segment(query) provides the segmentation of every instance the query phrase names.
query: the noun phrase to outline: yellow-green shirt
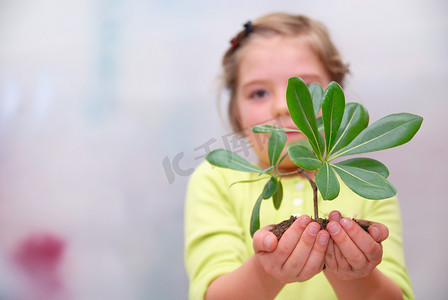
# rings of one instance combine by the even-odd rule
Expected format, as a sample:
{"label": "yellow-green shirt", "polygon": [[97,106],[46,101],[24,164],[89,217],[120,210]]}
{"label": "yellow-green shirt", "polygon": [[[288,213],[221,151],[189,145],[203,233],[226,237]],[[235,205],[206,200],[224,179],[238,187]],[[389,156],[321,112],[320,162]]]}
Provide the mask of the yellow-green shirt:
{"label": "yellow-green shirt", "polygon": [[[268,178],[257,182],[236,184],[229,188],[236,181],[260,178],[258,174],[230,170],[211,166],[205,161],[193,172],[188,187],[185,208],[185,257],[186,267],[190,282],[189,296],[192,300],[203,299],[206,290],[211,281],[221,275],[232,271],[237,268],[254,253],[249,228],[252,209]],[[390,235],[383,243],[383,259],[378,268],[401,287],[405,299],[414,299],[413,292],[405,265],[402,243],[402,233],[399,206],[396,198],[381,200],[367,200],[354,193],[341,182],[341,190],[339,195],[334,201],[324,201],[319,198],[319,217],[327,217],[332,210],[338,209],[344,217],[353,217],[383,223],[389,228]],[[263,201],[260,215],[261,227],[271,224],[275,224],[287,219],[293,214],[305,214],[313,216],[313,193],[309,181],[299,176],[282,178],[284,196],[281,208],[277,211],[273,206],[271,198]],[[287,284],[275,299],[337,299],[332,288],[322,272],[305,282]]]}

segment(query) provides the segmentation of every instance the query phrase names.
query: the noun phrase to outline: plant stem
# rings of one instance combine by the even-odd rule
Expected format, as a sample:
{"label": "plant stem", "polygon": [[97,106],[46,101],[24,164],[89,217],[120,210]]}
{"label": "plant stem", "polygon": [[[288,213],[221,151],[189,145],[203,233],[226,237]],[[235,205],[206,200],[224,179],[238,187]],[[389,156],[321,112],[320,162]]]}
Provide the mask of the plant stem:
{"label": "plant stem", "polygon": [[297,171],[295,171],[287,173],[278,173],[277,175],[281,177],[291,175],[300,173],[304,175],[308,180],[312,187],[313,191],[314,214],[314,219],[317,220],[318,218],[318,190],[317,186],[310,176],[308,174],[306,170],[301,168],[298,168]]}
{"label": "plant stem", "polygon": [[276,174],[281,177],[292,175],[301,173],[301,172],[298,168],[298,170],[292,172],[282,173],[277,172]]}
{"label": "plant stem", "polygon": [[298,172],[302,174],[307,178],[311,185],[313,190],[313,194],[314,210],[314,218],[317,222],[318,218],[318,189],[316,184],[315,183],[304,169],[300,168],[299,167]]}

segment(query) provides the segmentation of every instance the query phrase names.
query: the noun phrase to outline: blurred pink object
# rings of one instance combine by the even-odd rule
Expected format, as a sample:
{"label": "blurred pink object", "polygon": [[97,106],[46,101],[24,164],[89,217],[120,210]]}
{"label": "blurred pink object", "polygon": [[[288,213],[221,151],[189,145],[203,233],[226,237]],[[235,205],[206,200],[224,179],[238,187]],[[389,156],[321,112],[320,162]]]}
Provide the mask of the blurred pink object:
{"label": "blurred pink object", "polygon": [[60,297],[63,293],[64,289],[63,280],[60,271],[66,244],[64,240],[49,233],[33,233],[28,236],[22,241],[18,245],[14,253],[14,259],[25,280],[26,284],[25,298],[40,299],[61,299]]}

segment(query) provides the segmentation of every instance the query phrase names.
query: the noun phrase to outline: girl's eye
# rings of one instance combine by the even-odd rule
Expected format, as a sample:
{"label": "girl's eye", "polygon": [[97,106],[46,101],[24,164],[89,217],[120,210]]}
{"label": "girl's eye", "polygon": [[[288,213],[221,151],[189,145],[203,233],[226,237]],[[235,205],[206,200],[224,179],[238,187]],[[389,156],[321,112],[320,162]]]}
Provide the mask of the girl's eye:
{"label": "girl's eye", "polygon": [[262,90],[257,90],[255,91],[250,94],[250,98],[258,99],[266,97],[268,93],[266,92],[268,91]]}

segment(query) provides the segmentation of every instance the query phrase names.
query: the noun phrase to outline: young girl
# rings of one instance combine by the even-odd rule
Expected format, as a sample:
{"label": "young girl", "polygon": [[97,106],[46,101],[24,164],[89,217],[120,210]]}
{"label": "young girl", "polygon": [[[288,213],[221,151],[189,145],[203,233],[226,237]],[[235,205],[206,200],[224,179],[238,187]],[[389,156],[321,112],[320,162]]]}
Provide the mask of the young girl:
{"label": "young girl", "polygon": [[[356,195],[341,183],[341,192],[335,201],[319,201],[320,212],[331,220],[326,230],[320,230],[320,226],[309,218],[312,213],[312,188],[304,177],[297,175],[282,178],[284,197],[282,207],[278,211],[266,201],[261,209],[262,228],[251,237],[249,231],[252,208],[265,182],[228,186],[237,181],[259,178],[257,174],[213,167],[205,162],[196,169],[190,180],[187,195],[185,218],[186,267],[190,280],[190,299],[412,299],[413,294],[405,266],[402,246],[401,225],[398,203],[395,198],[378,201],[366,200]],[[251,126],[269,123],[288,128],[296,128],[288,112],[285,95],[288,78],[299,75],[308,84],[314,82],[320,83],[324,88],[333,80],[342,85],[347,70],[323,25],[307,17],[278,13],[264,16],[248,24],[233,40],[223,59],[224,82],[230,93],[229,112],[230,121],[236,132],[246,134],[258,157],[258,164],[263,169],[269,166],[266,141],[250,131]],[[275,224],[289,218],[293,214],[301,215],[279,240],[269,230],[269,224]],[[352,221],[351,217],[375,221],[367,233]],[[298,168],[290,161],[285,159],[279,167],[286,173]],[[302,134],[290,133],[287,143],[305,139]]]}

